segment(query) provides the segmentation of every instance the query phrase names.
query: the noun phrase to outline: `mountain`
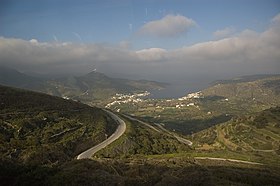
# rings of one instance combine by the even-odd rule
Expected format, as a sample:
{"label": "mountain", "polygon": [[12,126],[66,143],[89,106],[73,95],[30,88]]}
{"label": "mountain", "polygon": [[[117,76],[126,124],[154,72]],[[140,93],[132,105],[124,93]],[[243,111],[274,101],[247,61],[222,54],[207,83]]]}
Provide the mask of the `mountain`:
{"label": "mountain", "polygon": [[250,100],[261,103],[276,106],[280,104],[280,75],[255,75],[253,76],[246,76],[238,78],[231,80],[217,81],[214,86],[212,86],[202,91],[203,96],[219,96],[230,99],[237,99],[246,101]]}
{"label": "mountain", "polygon": [[113,78],[109,77],[104,74],[97,72],[93,71],[93,72],[87,74],[83,76],[73,77],[69,77],[57,79],[50,81],[48,81],[48,85],[49,89],[48,93],[55,95],[65,96],[69,97],[73,99],[78,99],[86,103],[91,102],[94,100],[102,100],[107,99],[117,93],[124,93],[126,94],[138,92],[155,89],[160,89],[164,88],[165,84],[152,81],[140,80],[129,80],[125,79]]}
{"label": "mountain", "polygon": [[42,88],[43,90],[44,83],[45,83],[43,79],[30,76],[13,69],[5,67],[0,67],[0,84],[10,86],[29,89],[40,91]]}
{"label": "mountain", "polygon": [[77,102],[48,95],[10,87],[0,86],[0,159],[8,159],[25,163],[45,164],[49,165],[64,162],[72,159],[81,152],[105,139],[105,135],[110,135],[115,131],[117,124],[110,116],[101,109],[88,106]]}
{"label": "mountain", "polygon": [[117,93],[126,93],[126,94],[156,89],[160,89],[164,88],[166,84],[153,81],[141,80],[133,80],[114,78],[109,77],[104,74],[94,71],[85,75],[81,76],[70,76],[58,78],[41,78],[29,76],[25,74],[12,69],[1,67],[0,70],[0,84],[4,85],[11,86],[33,90],[46,93],[52,95],[79,100],[89,104],[98,100],[105,100],[110,97]]}
{"label": "mountain", "polygon": [[213,85],[218,84],[234,83],[249,82],[250,82],[263,79],[277,77],[280,75],[278,74],[259,74],[255,75],[250,75],[238,77],[232,79],[226,80],[218,80],[212,83]]}

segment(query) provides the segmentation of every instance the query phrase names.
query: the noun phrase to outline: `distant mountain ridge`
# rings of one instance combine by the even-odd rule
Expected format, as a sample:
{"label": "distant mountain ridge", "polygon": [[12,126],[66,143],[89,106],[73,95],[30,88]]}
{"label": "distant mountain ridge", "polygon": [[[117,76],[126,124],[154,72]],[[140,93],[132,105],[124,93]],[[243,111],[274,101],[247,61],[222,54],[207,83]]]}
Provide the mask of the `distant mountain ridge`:
{"label": "distant mountain ridge", "polygon": [[244,76],[240,78],[232,79],[233,80],[218,81],[212,86],[203,90],[202,93],[205,96],[219,96],[227,98],[242,99],[246,101],[251,100],[257,101],[266,104],[271,104],[272,106],[276,106],[280,104],[280,75],[256,75],[252,76]]}
{"label": "distant mountain ridge", "polygon": [[40,78],[30,76],[20,72],[14,69],[4,67],[0,67],[0,84],[10,86],[21,88],[31,89],[35,90],[42,89],[43,83],[44,85],[44,80]]}
{"label": "distant mountain ridge", "polygon": [[112,78],[105,75],[105,74],[93,71],[85,75],[79,76],[70,76],[52,79],[48,78],[33,77],[20,72],[14,69],[0,67],[0,84],[10,86],[32,90],[46,93],[52,95],[79,100],[87,103],[91,102],[95,100],[101,100],[106,99],[111,96],[117,93],[132,93],[142,91],[146,91],[156,89],[163,89],[166,85],[165,83],[161,83],[153,81],[143,80],[132,80],[116,78]]}
{"label": "distant mountain ridge", "polygon": [[243,76],[227,80],[218,80],[213,82],[212,85],[221,84],[235,83],[248,82],[264,79],[269,78],[275,77],[279,77],[280,75],[280,74],[258,74],[254,75],[251,75]]}

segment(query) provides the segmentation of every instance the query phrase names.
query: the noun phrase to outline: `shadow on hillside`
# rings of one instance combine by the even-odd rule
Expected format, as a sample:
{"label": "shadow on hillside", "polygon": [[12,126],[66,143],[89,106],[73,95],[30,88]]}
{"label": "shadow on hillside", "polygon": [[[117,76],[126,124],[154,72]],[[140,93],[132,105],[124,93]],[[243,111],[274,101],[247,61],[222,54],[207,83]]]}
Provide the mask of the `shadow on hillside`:
{"label": "shadow on hillside", "polygon": [[31,165],[22,165],[6,161],[0,161],[0,183],[3,185],[245,185],[280,185],[279,175],[280,175],[276,170],[262,167],[239,166],[229,165],[201,165],[193,160],[172,158],[170,159],[156,159],[150,160],[146,159],[102,160],[95,161],[91,160],[75,160],[56,167],[51,167]]}

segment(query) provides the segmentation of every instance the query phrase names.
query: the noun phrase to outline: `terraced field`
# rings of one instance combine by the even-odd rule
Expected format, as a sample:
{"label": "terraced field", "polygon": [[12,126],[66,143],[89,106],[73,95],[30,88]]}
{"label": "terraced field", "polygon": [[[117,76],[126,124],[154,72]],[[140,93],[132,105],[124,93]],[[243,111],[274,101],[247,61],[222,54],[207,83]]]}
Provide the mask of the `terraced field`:
{"label": "terraced field", "polygon": [[[248,155],[253,156],[257,156],[262,157],[265,159],[269,159],[270,156],[274,156],[277,159],[279,159],[280,149],[280,107],[270,109],[266,110],[258,114],[240,118],[233,119],[223,124],[218,125],[205,130],[191,136],[194,142],[194,146],[196,150],[200,150],[207,151],[215,149],[216,150],[223,150],[248,154]],[[258,124],[260,116],[263,121]]]}

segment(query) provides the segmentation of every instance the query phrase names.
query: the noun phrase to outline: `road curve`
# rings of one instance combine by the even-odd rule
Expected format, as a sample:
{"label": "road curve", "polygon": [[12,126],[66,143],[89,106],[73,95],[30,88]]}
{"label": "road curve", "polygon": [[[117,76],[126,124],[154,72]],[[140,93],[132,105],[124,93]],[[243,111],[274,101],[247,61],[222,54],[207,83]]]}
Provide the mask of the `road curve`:
{"label": "road curve", "polygon": [[100,150],[104,148],[116,140],[124,133],[126,129],[126,125],[125,122],[116,115],[110,111],[103,109],[106,112],[116,121],[120,124],[119,125],[116,131],[108,138],[104,141],[93,147],[83,152],[77,156],[77,159],[88,159],[92,158],[93,154],[94,154]]}

